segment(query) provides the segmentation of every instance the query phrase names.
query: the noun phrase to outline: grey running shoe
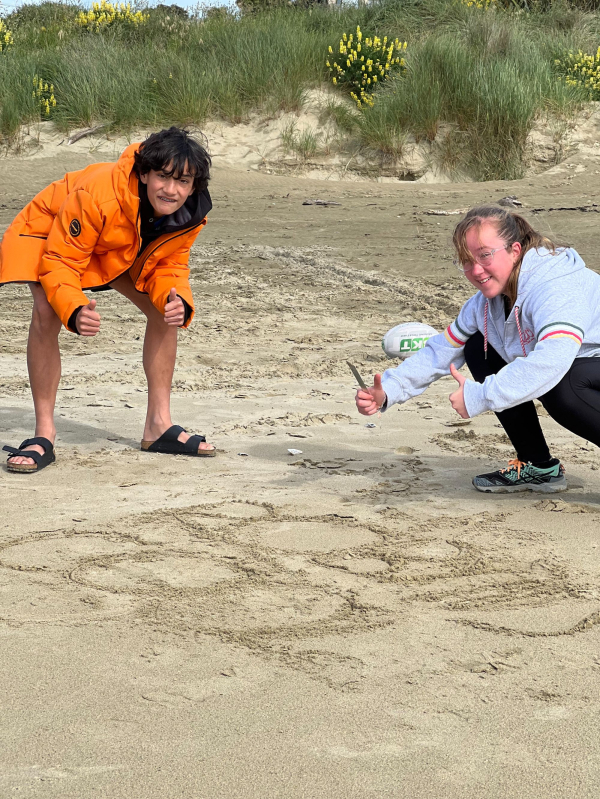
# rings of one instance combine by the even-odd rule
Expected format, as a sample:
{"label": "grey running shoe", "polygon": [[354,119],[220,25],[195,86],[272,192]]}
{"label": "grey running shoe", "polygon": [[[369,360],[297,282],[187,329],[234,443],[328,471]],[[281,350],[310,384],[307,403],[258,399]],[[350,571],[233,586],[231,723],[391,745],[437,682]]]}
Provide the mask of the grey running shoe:
{"label": "grey running shoe", "polygon": [[499,493],[520,492],[528,490],[545,493],[554,493],[563,491],[567,489],[567,483],[562,466],[558,460],[552,467],[544,469],[538,468],[529,463],[525,463],[517,460],[510,460],[507,468],[474,477],[472,482],[475,488],[480,491],[490,493]]}

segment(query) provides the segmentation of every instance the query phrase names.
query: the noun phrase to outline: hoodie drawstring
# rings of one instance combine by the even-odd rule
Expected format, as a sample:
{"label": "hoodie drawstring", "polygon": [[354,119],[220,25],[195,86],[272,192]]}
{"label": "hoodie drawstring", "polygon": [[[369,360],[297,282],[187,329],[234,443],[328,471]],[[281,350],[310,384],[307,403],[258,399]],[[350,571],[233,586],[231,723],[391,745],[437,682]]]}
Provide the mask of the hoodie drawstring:
{"label": "hoodie drawstring", "polygon": [[484,315],[484,359],[487,359],[488,343],[488,309],[489,301],[486,300]]}
{"label": "hoodie drawstring", "polygon": [[519,307],[515,305],[514,309],[514,313],[518,331],[521,346],[524,358],[528,356],[524,345],[521,328],[519,318]]}
{"label": "hoodie drawstring", "polygon": [[[487,359],[488,345],[488,313],[489,301],[486,301],[484,313],[484,359]],[[514,305],[514,311],[515,319],[518,331],[521,346],[524,357],[528,357],[523,340],[519,317],[519,306]]]}

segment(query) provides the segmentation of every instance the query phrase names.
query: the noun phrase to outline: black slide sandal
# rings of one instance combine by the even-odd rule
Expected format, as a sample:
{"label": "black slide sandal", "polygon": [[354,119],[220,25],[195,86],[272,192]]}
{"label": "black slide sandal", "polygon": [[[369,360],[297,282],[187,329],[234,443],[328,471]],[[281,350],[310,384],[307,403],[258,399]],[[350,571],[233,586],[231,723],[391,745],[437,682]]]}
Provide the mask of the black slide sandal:
{"label": "black slide sandal", "polygon": [[206,441],[206,437],[199,435],[193,435],[185,442],[178,441],[178,437],[182,432],[186,432],[181,426],[173,425],[158,439],[154,442],[142,440],[141,445],[141,449],[145,452],[179,455],[186,455],[194,457],[214,457],[216,454],[216,449],[206,450],[198,450],[199,444]]}
{"label": "black slide sandal", "polygon": [[[44,437],[35,437],[24,441],[18,449],[11,446],[4,446],[2,450],[10,453],[7,465],[7,470],[11,472],[20,473],[31,473],[38,472],[56,460],[53,443]],[[35,461],[35,464],[11,464],[10,459],[16,456],[21,456],[30,458]],[[44,448],[45,451],[43,455],[33,450],[26,449],[28,446],[38,445]]]}

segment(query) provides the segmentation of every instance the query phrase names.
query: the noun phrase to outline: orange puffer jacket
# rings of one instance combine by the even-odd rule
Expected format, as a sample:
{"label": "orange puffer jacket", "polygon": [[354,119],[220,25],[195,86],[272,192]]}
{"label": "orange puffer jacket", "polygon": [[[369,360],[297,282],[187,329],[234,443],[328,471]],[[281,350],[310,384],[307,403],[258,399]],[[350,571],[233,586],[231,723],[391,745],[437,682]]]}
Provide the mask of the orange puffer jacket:
{"label": "orange puffer jacket", "polygon": [[162,314],[171,288],[192,308],[186,327],[193,317],[193,299],[190,286],[188,261],[190,249],[201,228],[206,224],[206,215],[211,206],[208,192],[197,194],[196,210],[184,225],[169,232],[169,226],[141,252],[140,207],[137,174],[133,171],[134,155],[140,143],[128,146],[116,163],[99,163],[66,175],[43,190],[22,210],[6,231],[0,245],[0,284],[16,282],[40,282],[53,309],[67,328],[72,312],[89,301],[81,289],[105,286],[128,270],[137,291],[147,294],[154,305]]}

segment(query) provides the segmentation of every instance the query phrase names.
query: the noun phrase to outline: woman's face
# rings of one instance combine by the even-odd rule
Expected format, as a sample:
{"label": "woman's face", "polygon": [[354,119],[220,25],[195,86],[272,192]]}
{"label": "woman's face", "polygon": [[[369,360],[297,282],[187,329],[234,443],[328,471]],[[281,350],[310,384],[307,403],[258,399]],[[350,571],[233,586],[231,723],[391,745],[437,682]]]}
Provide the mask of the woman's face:
{"label": "woman's face", "polygon": [[520,256],[521,250],[521,244],[516,242],[507,248],[505,242],[499,237],[494,223],[484,222],[478,227],[471,228],[466,234],[466,243],[469,250],[474,255],[474,261],[463,264],[463,269],[467,278],[486,298],[490,299],[503,293],[513,269]]}

